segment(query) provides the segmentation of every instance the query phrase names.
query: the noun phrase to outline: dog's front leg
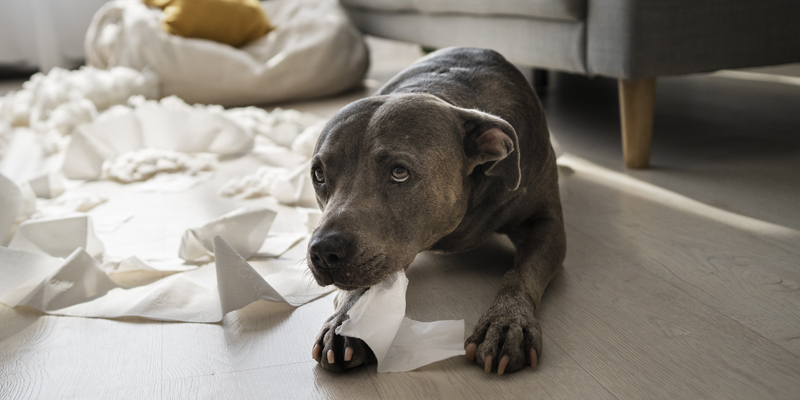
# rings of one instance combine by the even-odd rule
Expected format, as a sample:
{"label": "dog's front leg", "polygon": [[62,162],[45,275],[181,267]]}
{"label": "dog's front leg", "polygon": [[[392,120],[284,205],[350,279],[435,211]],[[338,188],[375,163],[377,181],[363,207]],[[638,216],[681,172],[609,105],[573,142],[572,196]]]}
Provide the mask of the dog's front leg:
{"label": "dog's front leg", "polygon": [[361,340],[356,338],[341,336],[335,333],[335,329],[349,318],[348,312],[365,292],[367,288],[352,291],[338,290],[334,301],[335,311],[333,315],[326,320],[315,341],[312,353],[313,358],[325,369],[343,372],[348,369],[370,362],[375,362],[375,356],[369,347]]}
{"label": "dog's front leg", "polygon": [[542,353],[542,333],[534,314],[540,303],[542,295],[547,285],[561,267],[566,251],[566,239],[560,209],[558,213],[548,218],[532,220],[518,227],[506,232],[516,246],[517,252],[514,267],[505,274],[502,285],[491,307],[482,317],[477,324],[472,335],[465,341],[466,357],[483,366],[487,374],[495,368],[498,374],[519,369],[528,364],[535,368]]}

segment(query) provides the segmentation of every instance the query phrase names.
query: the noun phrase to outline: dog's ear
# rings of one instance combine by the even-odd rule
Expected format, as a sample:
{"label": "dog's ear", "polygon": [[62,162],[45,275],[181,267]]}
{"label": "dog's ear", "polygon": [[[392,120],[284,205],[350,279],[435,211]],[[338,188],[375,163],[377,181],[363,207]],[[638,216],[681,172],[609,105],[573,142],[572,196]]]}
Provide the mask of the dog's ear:
{"label": "dog's ear", "polygon": [[478,110],[459,109],[464,129],[464,145],[465,153],[470,164],[470,171],[479,165],[484,165],[484,174],[491,176],[497,176],[502,178],[507,188],[513,191],[519,187],[521,179],[519,143],[517,135],[513,127],[503,119]]}

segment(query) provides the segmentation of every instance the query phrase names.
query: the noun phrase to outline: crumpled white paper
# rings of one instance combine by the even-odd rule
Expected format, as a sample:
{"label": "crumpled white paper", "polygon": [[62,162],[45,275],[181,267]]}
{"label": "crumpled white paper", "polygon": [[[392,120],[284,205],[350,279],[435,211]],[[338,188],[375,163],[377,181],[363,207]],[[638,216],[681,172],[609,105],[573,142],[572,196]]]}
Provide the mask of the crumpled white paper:
{"label": "crumpled white paper", "polygon": [[308,238],[309,235],[302,233],[273,233],[268,235],[259,249],[254,256],[259,257],[279,257],[304,239]]}
{"label": "crumpled white paper", "polygon": [[269,195],[274,197],[282,204],[309,208],[316,207],[316,195],[309,175],[310,171],[310,160],[290,171],[282,168],[263,166],[258,169],[255,174],[240,176],[232,179],[219,189],[219,195],[241,198],[254,198]]}
{"label": "crumpled white paper", "polygon": [[10,123],[0,118],[0,158],[2,158],[10,142],[12,133],[12,129]]}
{"label": "crumpled white paper", "polygon": [[400,271],[380,284],[371,287],[348,312],[350,318],[336,328],[336,334],[359,338],[365,341],[375,355],[378,363],[377,372],[400,372],[409,371],[437,361],[466,354],[463,346],[464,334],[464,320],[450,321],[420,322],[405,318],[407,279],[404,271]]}
{"label": "crumpled white paper", "polygon": [[11,181],[4,176],[0,174],[0,245],[4,245],[9,237],[12,227],[17,219],[22,207],[22,195],[19,188]]}
{"label": "crumpled white paper", "polygon": [[253,148],[254,144],[253,136],[238,125],[219,113],[209,112],[206,108],[189,106],[176,99],[168,98],[160,102],[139,100],[133,109],[120,106],[113,108],[100,116],[92,123],[81,125],[75,129],[66,151],[63,167],[64,176],[71,179],[96,179],[101,176],[104,162],[130,152],[150,148],[182,153],[211,153],[221,155],[243,154]]}
{"label": "crumpled white paper", "polygon": [[55,130],[62,134],[68,134],[72,127],[92,119],[96,113],[117,104],[124,104],[132,95],[143,95],[148,98],[158,98],[158,77],[150,71],[141,72],[127,67],[115,67],[105,70],[86,66],[74,71],[54,67],[48,74],[41,73],[34,74],[31,79],[23,84],[23,89],[0,97],[0,120],[8,121],[12,126],[29,126],[43,133],[49,130]]}
{"label": "crumpled white paper", "polygon": [[[32,251],[0,247],[0,290],[0,301],[10,306],[24,305],[35,308],[50,314],[89,317],[114,318],[124,316],[138,316],[152,319],[208,323],[220,321],[225,314],[260,300],[299,306],[330,292],[332,288],[322,288],[305,278],[304,265],[298,265],[297,260],[279,259],[259,261],[256,266],[249,264],[219,235],[212,241],[216,255],[215,264],[209,264],[194,270],[172,275],[149,284],[127,288],[109,278],[96,259],[79,247],[65,258],[55,257],[39,249]],[[139,260],[133,258],[120,263],[136,264]]]}
{"label": "crumpled white paper", "polygon": [[47,172],[29,180],[28,183],[38,198],[49,199],[57,197],[62,194],[65,190],[63,178],[59,172]]}
{"label": "crumpled white paper", "polygon": [[54,257],[68,257],[76,248],[82,248],[92,256],[102,260],[105,247],[95,234],[91,219],[87,214],[73,216],[53,218],[34,219],[25,221],[19,226],[8,247],[12,249],[47,255]]}
{"label": "crumpled white paper", "polygon": [[218,218],[198,228],[188,229],[182,237],[178,256],[187,261],[194,262],[207,262],[214,257],[212,240],[217,235],[222,236],[243,258],[248,258],[257,253],[264,243],[274,219],[277,214],[274,210],[263,207],[251,207],[237,209]]}
{"label": "crumpled white paper", "polygon": [[31,219],[52,218],[64,216],[75,213],[84,213],[91,210],[97,206],[106,202],[109,198],[95,193],[79,193],[71,192],[59,196],[53,199],[38,200],[36,206],[36,212],[30,217]]}
{"label": "crumpled white paper", "polygon": [[217,158],[213,154],[201,153],[191,155],[162,149],[145,148],[124,153],[112,159],[105,160],[102,166],[102,174],[103,178],[125,183],[144,181],[149,179],[157,174],[167,173],[167,174],[179,172],[193,176],[216,169],[217,165]]}
{"label": "crumpled white paper", "polygon": [[14,233],[19,224],[30,217],[36,210],[36,201],[35,194],[29,185],[25,184],[18,186],[4,175],[0,174],[0,245],[5,245]]}

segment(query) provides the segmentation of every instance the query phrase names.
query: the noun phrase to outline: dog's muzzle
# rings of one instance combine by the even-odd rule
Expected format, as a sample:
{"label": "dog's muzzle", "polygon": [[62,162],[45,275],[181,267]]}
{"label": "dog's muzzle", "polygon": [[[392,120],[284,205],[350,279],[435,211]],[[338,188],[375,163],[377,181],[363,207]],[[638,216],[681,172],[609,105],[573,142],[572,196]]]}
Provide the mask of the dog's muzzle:
{"label": "dog's muzzle", "polygon": [[312,237],[309,248],[309,257],[314,268],[321,274],[330,275],[338,267],[345,264],[349,261],[348,256],[352,255],[355,240],[353,236],[347,233],[341,232],[317,232]]}

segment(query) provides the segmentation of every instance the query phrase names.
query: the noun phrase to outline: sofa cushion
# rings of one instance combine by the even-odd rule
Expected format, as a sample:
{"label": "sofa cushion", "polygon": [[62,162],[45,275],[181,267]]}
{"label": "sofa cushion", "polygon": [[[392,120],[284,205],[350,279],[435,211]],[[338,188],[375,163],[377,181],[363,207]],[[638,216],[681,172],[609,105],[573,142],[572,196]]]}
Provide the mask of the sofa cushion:
{"label": "sofa cushion", "polygon": [[343,5],[348,8],[358,8],[382,11],[399,11],[437,14],[506,15],[561,20],[578,21],[583,20],[586,14],[586,0],[448,0],[340,0]]}
{"label": "sofa cushion", "polygon": [[497,16],[486,16],[459,14],[435,14],[368,10],[359,8],[350,8],[347,13],[362,32],[375,36],[416,43],[435,48],[454,47],[468,47],[489,48],[499,52],[509,61],[520,66],[527,66],[586,74],[585,64],[586,34],[585,23],[581,21],[565,21]]}

